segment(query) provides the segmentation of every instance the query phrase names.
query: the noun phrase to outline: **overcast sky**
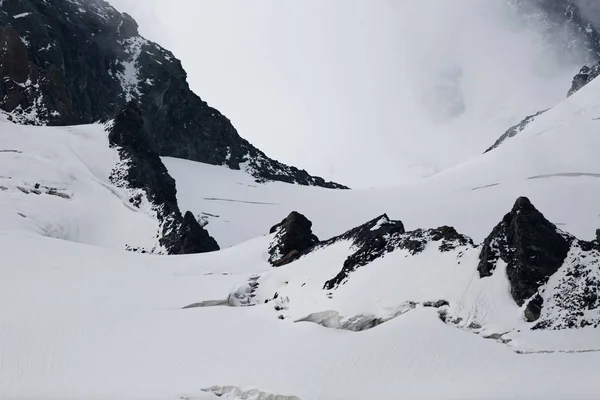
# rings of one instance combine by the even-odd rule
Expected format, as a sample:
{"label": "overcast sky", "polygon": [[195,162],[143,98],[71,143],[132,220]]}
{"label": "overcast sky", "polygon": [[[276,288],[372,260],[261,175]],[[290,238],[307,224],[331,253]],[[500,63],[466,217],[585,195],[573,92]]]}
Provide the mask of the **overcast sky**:
{"label": "overcast sky", "polygon": [[[240,134],[272,157],[330,179],[357,187],[391,184],[434,173],[481,152],[512,124],[532,113],[564,98],[576,65],[558,65],[556,58],[532,29],[523,27],[502,0],[433,0],[427,1],[393,0],[110,0],[119,10],[130,12],[139,22],[141,34],[173,51],[186,68],[192,89],[206,101],[231,119]],[[445,97],[439,93],[439,77],[452,73],[466,110],[457,118],[439,121]]]}

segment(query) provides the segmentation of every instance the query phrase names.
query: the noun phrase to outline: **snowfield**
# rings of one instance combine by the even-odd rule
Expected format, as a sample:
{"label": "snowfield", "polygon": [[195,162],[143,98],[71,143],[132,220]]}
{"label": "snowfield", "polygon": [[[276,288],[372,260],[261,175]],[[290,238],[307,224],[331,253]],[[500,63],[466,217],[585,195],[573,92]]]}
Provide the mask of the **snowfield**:
{"label": "snowfield", "polygon": [[[57,128],[17,126],[0,116],[0,399],[161,399],[272,398],[271,394],[306,400],[399,399],[463,399],[592,400],[600,397],[600,337],[596,328],[532,332],[511,297],[505,272],[500,265],[489,279],[477,277],[478,246],[464,247],[441,254],[432,242],[417,256],[398,249],[353,272],[347,283],[328,292],[322,284],[339,272],[353,245],[343,240],[277,269],[268,264],[269,228],[295,209],[309,217],[320,240],[332,237],[385,213],[404,222],[407,230],[450,225],[479,244],[520,196],[527,196],[552,223],[582,239],[591,239],[600,224],[600,96],[600,81],[596,80],[536,120],[495,150],[432,177],[399,187],[341,191],[274,183],[257,184],[245,172],[169,158],[163,160],[177,183],[180,206],[209,221],[207,228],[225,250],[200,255],[178,256],[143,255],[124,251],[126,245],[150,247],[156,241],[157,221],[148,211],[130,207],[126,193],[110,184],[108,177],[117,159],[102,125]],[[358,332],[340,328],[351,319],[362,315],[386,319],[383,324]],[[465,323],[443,323],[436,307],[424,307],[426,301],[448,300],[447,313]],[[233,294],[248,301],[227,305]],[[203,307],[183,308],[203,301]]]}

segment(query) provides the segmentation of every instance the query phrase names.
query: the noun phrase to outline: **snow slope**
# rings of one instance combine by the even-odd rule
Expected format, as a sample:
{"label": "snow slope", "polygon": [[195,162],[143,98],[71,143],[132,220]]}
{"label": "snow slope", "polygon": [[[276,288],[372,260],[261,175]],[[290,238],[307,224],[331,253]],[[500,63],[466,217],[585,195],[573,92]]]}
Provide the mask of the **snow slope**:
{"label": "snow slope", "polygon": [[[418,309],[373,329],[359,333],[328,329],[312,324],[281,321],[273,314],[271,305],[237,308],[218,307],[181,310],[182,306],[195,301],[225,298],[230,291],[256,273],[270,269],[266,261],[266,237],[221,252],[196,256],[150,256],[126,253],[27,234],[4,234],[0,243],[3,261],[0,278],[0,361],[0,398],[98,399],[117,398],[145,399],[216,398],[200,389],[217,385],[232,385],[274,393],[298,396],[303,399],[518,399],[594,399],[598,394],[596,379],[600,372],[600,353],[520,355],[497,343],[443,324],[432,309]],[[24,248],[36,248],[35,252],[24,253]]]}
{"label": "snow slope", "polygon": [[[147,214],[131,207],[127,201],[128,196],[124,191],[113,186],[109,181],[109,175],[117,159],[117,153],[108,147],[107,135],[103,125],[90,125],[56,128],[13,125],[0,114],[0,208],[2,212],[0,230],[29,232],[60,239],[125,249],[125,245],[152,247],[158,223]],[[63,196],[49,195],[52,190]]]}
{"label": "snow slope", "polygon": [[210,218],[208,229],[221,246],[229,246],[268,232],[269,228],[293,210],[301,212],[314,222],[313,230],[322,239],[331,237],[384,213],[395,219],[401,219],[408,229],[429,228],[450,224],[479,243],[510,208],[518,196],[526,196],[553,222],[561,228],[583,239],[591,239],[600,224],[599,200],[600,196],[600,136],[596,133],[600,126],[600,81],[596,80],[571,97],[537,118],[515,137],[505,142],[496,150],[474,158],[458,166],[421,181],[401,186],[347,191],[331,191],[274,183],[256,185],[245,173],[178,159],[164,158],[164,163],[178,183],[181,208],[220,216]]}
{"label": "snow slope", "polygon": [[[543,115],[497,149],[443,173],[409,185],[366,190],[338,191],[273,183],[257,185],[244,172],[167,158],[163,160],[177,181],[181,206],[207,215],[209,231],[225,249],[220,252],[187,256],[153,256],[123,252],[124,244],[145,245],[154,240],[156,221],[148,214],[127,206],[126,195],[107,181],[117,155],[108,148],[105,130],[99,125],[59,128],[17,126],[0,119],[0,398],[91,399],[214,399],[221,390],[205,391],[201,389],[232,385],[247,390],[321,400],[380,399],[597,399],[600,395],[600,342],[596,329],[512,332],[508,345],[483,337],[520,322],[500,267],[489,280],[475,280],[477,249],[466,250],[457,264],[455,253],[440,254],[430,247],[414,258],[398,250],[353,273],[352,278],[329,298],[320,283],[336,274],[351,248],[343,241],[276,270],[268,265],[269,228],[295,209],[307,215],[321,239],[337,235],[384,212],[412,229],[452,225],[479,243],[510,208],[518,196],[528,196],[544,215],[563,229],[586,240],[600,226],[598,206],[600,195],[600,139],[596,133],[600,109],[598,80]],[[453,315],[474,315],[491,331],[478,334],[441,321],[435,308],[418,306],[372,329],[356,332],[294,322],[315,313],[333,311],[346,318],[362,314],[381,316],[403,311],[407,301],[450,300]],[[182,307],[205,301],[224,301],[233,293],[245,293],[250,282],[259,282],[254,307]],[[280,303],[266,302],[276,291],[281,292]]]}

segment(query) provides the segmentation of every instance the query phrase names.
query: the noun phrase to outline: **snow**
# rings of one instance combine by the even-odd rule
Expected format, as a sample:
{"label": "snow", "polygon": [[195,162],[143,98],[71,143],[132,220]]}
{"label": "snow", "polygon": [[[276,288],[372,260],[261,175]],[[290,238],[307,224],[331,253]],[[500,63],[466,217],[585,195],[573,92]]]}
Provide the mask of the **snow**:
{"label": "snow", "polygon": [[25,17],[31,14],[32,13],[26,12],[24,13],[23,13],[16,15],[13,16],[14,19],[17,19]]}
{"label": "snow", "polygon": [[[0,208],[2,212],[0,231],[34,233],[55,238],[124,249],[127,244],[136,247],[151,247],[157,228],[157,221],[150,216],[128,205],[126,193],[110,184],[108,177],[117,159],[117,153],[108,147],[107,135],[102,125],[94,125],[60,128],[21,126],[10,123],[0,115],[0,124],[2,131],[1,150],[10,149],[17,152],[0,152],[0,185],[7,188],[0,198]],[[46,194],[51,188],[70,197],[66,198]],[[43,193],[38,195],[31,191],[35,189],[37,183]],[[24,193],[19,187],[28,190],[29,194]]]}
{"label": "snow", "polygon": [[[326,329],[312,324],[296,324],[276,319],[268,305],[239,308],[216,307],[181,310],[183,306],[197,300],[223,298],[232,288],[255,272],[268,269],[263,255],[254,250],[267,247],[264,238],[250,244],[207,255],[172,257],[130,254],[27,234],[4,234],[0,244],[5,262],[1,271],[0,310],[3,317],[0,326],[2,361],[0,368],[2,397],[61,398],[203,398],[201,389],[219,385],[230,385],[310,399],[396,399],[399,394],[409,398],[437,398],[486,399],[509,398],[526,393],[530,399],[593,398],[597,393],[595,379],[600,372],[599,354],[593,353],[520,355],[501,345],[443,324],[431,310],[423,309],[409,312],[374,329],[358,333]],[[35,252],[22,252],[35,247]]]}
{"label": "snow", "polygon": [[[220,252],[185,256],[144,255],[124,251],[126,245],[152,248],[158,226],[151,214],[127,205],[128,194],[110,183],[108,177],[118,158],[115,150],[109,148],[104,126],[40,127],[14,125],[0,114],[0,306],[0,398],[172,399],[252,398],[271,394],[323,400],[384,399],[595,399],[599,397],[600,343],[596,329],[532,331],[510,296],[504,266],[499,265],[490,278],[478,279],[478,248],[465,247],[441,253],[432,242],[414,257],[404,250],[396,250],[354,271],[343,285],[329,291],[322,290],[324,282],[336,275],[352,250],[350,241],[340,241],[277,269],[268,264],[269,228],[295,209],[307,215],[320,239],[331,237],[384,213],[403,222],[408,230],[450,224],[479,243],[510,209],[516,198],[525,194],[548,219],[583,239],[590,239],[600,224],[598,209],[600,163],[597,119],[600,115],[600,81],[595,81],[543,115],[497,149],[427,179],[401,186],[344,191],[275,183],[257,184],[246,172],[169,158],[162,159],[177,182],[180,207],[208,217],[207,228],[224,249]],[[376,327],[357,332],[339,328],[367,317],[388,320]],[[447,300],[450,304],[439,309],[422,306],[426,301]],[[437,313],[443,308],[451,321],[443,322]],[[182,307],[199,303],[205,306],[186,309]],[[48,194],[51,188],[67,197]],[[500,340],[484,337],[503,333]]]}
{"label": "snow", "polygon": [[127,58],[121,61],[122,71],[117,72],[117,76],[121,84],[126,101],[130,101],[141,96],[139,88],[140,81],[139,74],[138,58],[141,55],[142,49],[148,42],[140,36],[135,36],[121,41],[121,45],[125,46],[125,54],[127,54]]}

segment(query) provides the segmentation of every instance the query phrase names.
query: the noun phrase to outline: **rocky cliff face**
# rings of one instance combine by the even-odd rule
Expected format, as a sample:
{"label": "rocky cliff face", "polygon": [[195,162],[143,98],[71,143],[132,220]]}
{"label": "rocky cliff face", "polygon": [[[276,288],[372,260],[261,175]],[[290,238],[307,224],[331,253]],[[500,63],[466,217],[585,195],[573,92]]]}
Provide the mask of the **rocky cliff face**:
{"label": "rocky cliff face", "polygon": [[0,11],[0,109],[8,112],[13,121],[24,124],[49,125],[64,125],[88,123],[110,119],[129,101],[136,101],[142,110],[148,145],[161,156],[170,156],[217,165],[226,165],[233,169],[245,169],[260,181],[272,180],[331,188],[345,188],[344,186],[309,175],[306,171],[285,165],[270,158],[239,136],[229,120],[191,91],[181,64],[170,52],[140,36],[136,22],[129,15],[120,13],[103,0],[2,0]]}
{"label": "rocky cliff face", "polygon": [[565,55],[569,54],[573,56],[583,58],[582,63],[594,63],[600,59],[600,4],[595,0],[510,0],[527,20],[533,20],[543,30],[548,42],[557,47],[559,54]]}
{"label": "rocky cliff face", "polygon": [[577,75],[573,78],[572,85],[568,92],[567,96],[570,96],[579,90],[600,75],[600,62],[589,66],[583,66]]}
{"label": "rocky cliff face", "polygon": [[177,202],[175,181],[169,174],[157,153],[153,151],[147,143],[141,111],[134,101],[128,103],[117,115],[109,128],[109,145],[118,151],[119,159],[110,176],[111,182],[117,186],[126,189],[130,195],[129,202],[134,206],[154,215],[159,223],[158,244],[155,249],[137,249],[154,253],[181,254],[200,253],[219,250],[218,244],[198,222],[189,211],[183,217]]}
{"label": "rocky cliff face", "polygon": [[506,214],[501,223],[497,225],[485,241],[480,256],[479,273],[482,278],[491,276],[500,260],[507,264],[506,270],[508,279],[511,284],[511,294],[517,305],[522,305],[531,298],[525,313],[528,320],[533,321],[537,319],[542,305],[542,298],[538,295],[539,289],[563,265],[570,248],[570,243],[574,240],[569,236],[561,232],[536,209],[527,198],[522,197],[518,199],[510,213]]}

